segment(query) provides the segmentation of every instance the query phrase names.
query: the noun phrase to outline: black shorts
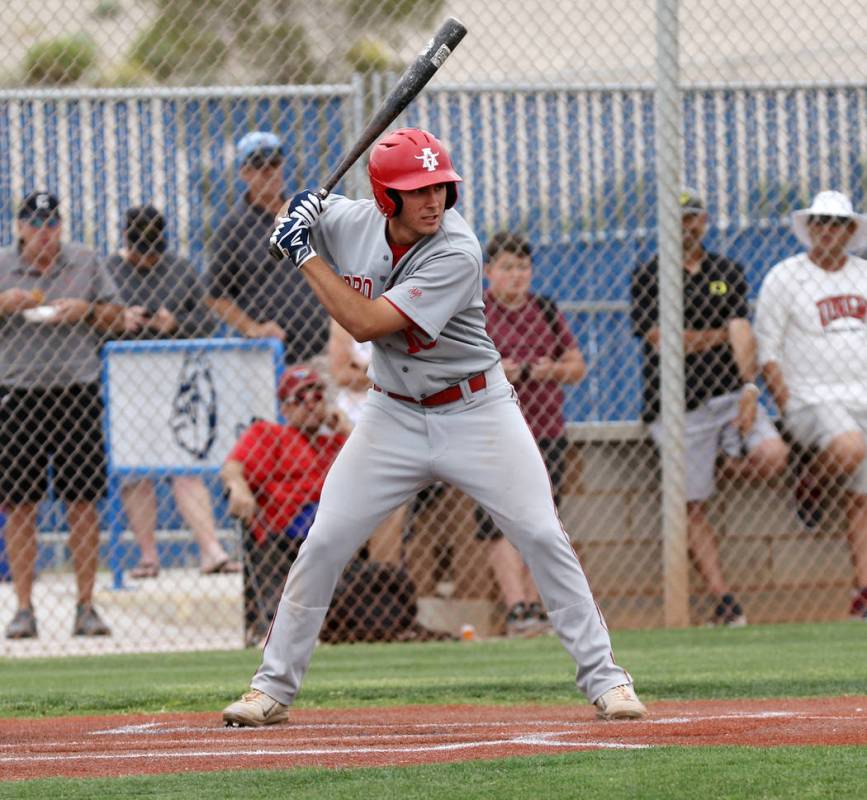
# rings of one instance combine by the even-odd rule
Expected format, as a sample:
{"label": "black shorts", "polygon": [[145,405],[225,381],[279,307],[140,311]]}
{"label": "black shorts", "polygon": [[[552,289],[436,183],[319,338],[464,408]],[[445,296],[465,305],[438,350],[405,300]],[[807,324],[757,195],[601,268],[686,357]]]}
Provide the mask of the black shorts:
{"label": "black shorts", "polygon": [[[565,471],[565,458],[569,440],[565,437],[557,437],[555,438],[541,438],[537,442],[547,468],[553,491],[555,503],[559,506],[559,493]],[[497,527],[493,520],[481,506],[477,506],[475,510],[475,517],[478,527],[474,538],[481,540],[493,540],[502,538],[503,534]]]}
{"label": "black shorts", "polygon": [[22,389],[11,387],[0,387],[0,495],[6,504],[38,503],[47,493],[49,462],[53,469],[54,489],[58,498],[67,502],[96,500],[106,492],[106,468],[102,424],[103,406],[99,386],[94,384],[44,389]]}

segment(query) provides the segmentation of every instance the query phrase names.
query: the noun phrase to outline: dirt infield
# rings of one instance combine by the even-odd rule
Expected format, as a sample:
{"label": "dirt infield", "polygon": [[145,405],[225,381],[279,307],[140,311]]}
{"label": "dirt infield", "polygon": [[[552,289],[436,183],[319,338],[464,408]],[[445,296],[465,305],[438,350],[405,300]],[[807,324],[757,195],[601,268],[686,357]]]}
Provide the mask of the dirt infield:
{"label": "dirt infield", "polygon": [[643,749],[664,746],[720,746],[867,745],[867,697],[842,698],[729,701],[660,702],[651,705],[651,718],[638,722],[600,722],[588,705],[537,707],[422,706],[341,710],[296,710],[290,723],[262,729],[224,728],[218,713],[55,718],[40,720],[0,720],[0,772],[7,781],[49,777],[93,777],[255,768],[280,769],[303,766],[348,767],[421,764],[599,749]]}

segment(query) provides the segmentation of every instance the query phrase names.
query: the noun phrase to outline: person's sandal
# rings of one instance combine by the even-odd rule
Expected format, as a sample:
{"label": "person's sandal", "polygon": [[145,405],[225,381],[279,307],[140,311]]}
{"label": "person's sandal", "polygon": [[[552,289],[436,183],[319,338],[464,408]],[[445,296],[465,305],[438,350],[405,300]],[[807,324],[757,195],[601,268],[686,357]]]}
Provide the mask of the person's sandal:
{"label": "person's sandal", "polygon": [[130,577],[134,579],[147,579],[158,578],[160,570],[159,564],[151,562],[142,561],[134,568],[130,572]]}
{"label": "person's sandal", "polygon": [[236,574],[241,572],[242,568],[240,563],[236,561],[231,561],[228,556],[208,568],[201,568],[201,575]]}

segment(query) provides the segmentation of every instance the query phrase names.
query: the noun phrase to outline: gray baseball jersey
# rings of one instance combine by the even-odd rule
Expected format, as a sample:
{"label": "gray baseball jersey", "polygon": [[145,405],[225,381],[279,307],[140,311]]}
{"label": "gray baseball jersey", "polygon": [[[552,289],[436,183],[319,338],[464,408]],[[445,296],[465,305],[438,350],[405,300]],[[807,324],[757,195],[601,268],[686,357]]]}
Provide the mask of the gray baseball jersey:
{"label": "gray baseball jersey", "polygon": [[[101,365],[99,352],[104,336],[86,323],[55,325],[50,323],[28,322],[21,313],[0,317],[0,384],[25,388],[45,388],[80,383],[94,383],[99,380]],[[0,292],[13,288],[42,291],[46,302],[67,298],[83,299],[91,303],[119,302],[116,286],[100,257],[91,250],[78,243],[64,243],[54,265],[45,274],[25,264],[14,246],[0,251]]]}
{"label": "gray baseball jersey", "polygon": [[329,200],[312,237],[319,255],[344,277],[348,284],[372,299],[383,296],[416,326],[374,341],[369,377],[386,390],[420,399],[494,365],[501,358],[486,331],[482,288],[482,255],[478,240],[457,210],[446,211],[440,230],[434,235],[421,240],[392,267],[392,253],[385,236],[385,220],[371,200],[353,201],[337,195]]}
{"label": "gray baseball jersey", "polygon": [[[630,676],[612,660],[610,638],[579,562],[560,523],[543,459],[499,362],[499,355],[484,328],[481,247],[466,223],[454,209],[446,212],[439,232],[422,239],[395,263],[385,236],[386,222],[371,202],[333,198],[314,229],[314,248],[355,288],[371,299],[384,296],[413,323],[410,329],[375,340],[371,376],[384,390],[417,400],[457,383],[461,386],[460,399],[430,406],[371,390],[358,422],[327,475],[314,522],[289,574],[252,686],[286,705],[295,699],[338,579],[346,563],[381,521],[425,486],[436,481],[448,482],[479,502],[521,554],[532,573],[555,631],[577,664],[577,685],[592,702],[609,689],[632,682]],[[467,378],[483,371],[484,385],[473,390]]]}

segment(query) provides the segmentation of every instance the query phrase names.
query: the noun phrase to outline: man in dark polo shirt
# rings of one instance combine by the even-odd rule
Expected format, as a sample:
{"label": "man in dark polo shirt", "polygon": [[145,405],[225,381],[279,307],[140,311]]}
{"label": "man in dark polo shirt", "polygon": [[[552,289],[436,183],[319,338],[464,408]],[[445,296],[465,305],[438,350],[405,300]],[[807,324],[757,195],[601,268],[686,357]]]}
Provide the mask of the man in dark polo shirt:
{"label": "man in dark polo shirt", "polygon": [[[545,460],[556,498],[564,472],[564,461],[567,444],[563,411],[564,400],[563,385],[579,383],[586,372],[585,362],[567,323],[552,300],[531,293],[532,264],[530,243],[520,234],[503,231],[494,235],[487,244],[485,272],[489,287],[484,296],[487,331],[500,352],[505,373],[517,392],[523,413]],[[506,627],[508,635],[533,635],[550,627],[534,583],[518,552],[503,536],[487,513],[478,507],[475,515],[478,523],[477,538],[490,541],[488,561],[502,592],[508,609]]]}
{"label": "man in dark polo shirt", "polygon": [[55,493],[65,503],[70,532],[68,541],[77,578],[78,596],[73,633],[86,636],[107,635],[111,632],[93,607],[92,598],[98,561],[99,523],[96,502],[105,491],[106,479],[102,436],[99,351],[104,333],[120,332],[123,308],[116,303],[116,286],[95,253],[76,243],[62,244],[59,201],[51,192],[38,191],[26,196],[17,213],[17,244],[0,252],[0,499],[6,510],[6,544],[19,608],[6,630],[7,639],[32,638],[38,633],[31,599],[37,552],[35,521],[37,506],[47,490],[49,458],[53,465]]}
{"label": "man in dark polo shirt", "polygon": [[[746,618],[722,574],[715,531],[707,516],[705,504],[715,491],[715,470],[718,452],[722,449],[728,471],[748,477],[769,478],[784,470],[789,452],[758,399],[759,391],[753,382],[757,372],[755,339],[749,321],[748,289],[742,268],[736,263],[704,249],[703,242],[708,220],[703,202],[694,190],[684,190],[679,197],[682,215],[684,335],[686,402],[685,442],[688,543],[691,557],[717,601],[712,623],[726,625],[746,625]],[[644,417],[658,446],[663,437],[660,415],[658,261],[656,257],[635,269],[631,285],[631,317],[634,333],[643,340]]]}
{"label": "man in dark polo shirt", "polygon": [[[207,338],[214,335],[218,323],[202,301],[204,289],[192,265],[185,259],[169,250],[165,217],[152,205],[128,208],[125,218],[125,248],[108,259],[107,268],[117,284],[120,298],[126,307],[123,318],[125,338],[141,340],[164,338],[187,339]],[[216,535],[216,525],[209,491],[200,475],[175,475],[170,479],[177,509],[199,547],[202,574],[238,573],[242,566],[229,558]],[[157,578],[160,567],[156,540],[157,500],[153,479],[124,479],[122,490],[123,506],[141,553],[140,562],[129,573],[133,579]]]}
{"label": "man in dark polo shirt", "polygon": [[274,337],[284,342],[286,363],[306,361],[324,351],[328,336],[328,315],[307,286],[299,271],[277,264],[268,253],[269,239],[273,230],[275,216],[285,202],[283,175],[284,152],[280,141],[274,133],[258,131],[245,135],[237,145],[239,175],[248,188],[234,208],[220,223],[213,236],[207,276],[207,305],[226,323],[245,337],[254,338]]}

